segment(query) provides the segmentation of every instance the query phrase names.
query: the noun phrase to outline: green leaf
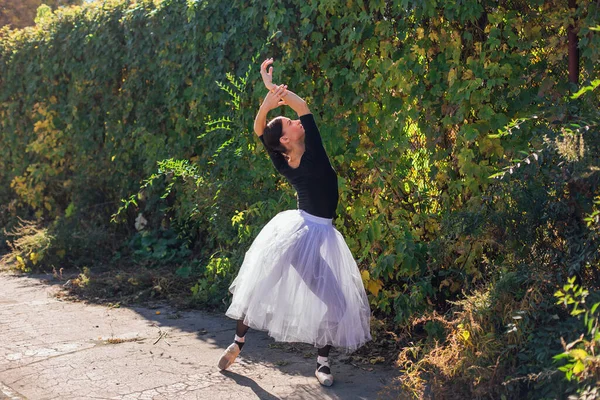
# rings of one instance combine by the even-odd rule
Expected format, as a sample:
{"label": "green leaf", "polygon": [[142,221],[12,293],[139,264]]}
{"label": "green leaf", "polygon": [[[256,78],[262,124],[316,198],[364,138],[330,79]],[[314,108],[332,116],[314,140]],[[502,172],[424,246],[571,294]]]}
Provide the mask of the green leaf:
{"label": "green leaf", "polygon": [[554,360],[557,361],[561,359],[568,358],[569,356],[569,354],[565,352],[554,356],[553,357]]}
{"label": "green leaf", "polygon": [[183,278],[187,278],[190,276],[192,269],[190,266],[185,266],[178,268],[176,271],[176,275],[177,275]]}
{"label": "green leaf", "polygon": [[599,85],[600,87],[600,79],[591,82],[591,85],[582,87],[578,92],[574,93],[571,97],[572,99],[576,99],[580,97],[587,92],[595,90]]}

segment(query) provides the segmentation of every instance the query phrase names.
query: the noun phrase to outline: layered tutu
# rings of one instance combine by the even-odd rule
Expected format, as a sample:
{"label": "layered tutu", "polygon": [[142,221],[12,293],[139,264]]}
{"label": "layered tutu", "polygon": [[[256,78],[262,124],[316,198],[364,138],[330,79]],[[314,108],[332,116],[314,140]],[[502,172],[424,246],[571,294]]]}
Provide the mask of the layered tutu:
{"label": "layered tutu", "polygon": [[367,298],[357,265],[341,234],[333,227],[331,219],[317,217],[300,210],[289,210],[277,214],[261,231],[246,254],[238,275],[229,289],[233,295],[232,303],[225,314],[236,320],[241,319],[252,328],[265,331],[277,341],[310,343],[319,348],[328,344],[351,352],[371,339],[369,322],[370,310]]}

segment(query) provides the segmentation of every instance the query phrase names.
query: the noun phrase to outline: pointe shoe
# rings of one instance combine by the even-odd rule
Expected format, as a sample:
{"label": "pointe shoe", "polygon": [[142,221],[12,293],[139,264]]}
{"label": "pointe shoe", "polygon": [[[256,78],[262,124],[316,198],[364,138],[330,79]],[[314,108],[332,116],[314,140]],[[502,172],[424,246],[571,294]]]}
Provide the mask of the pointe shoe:
{"label": "pointe shoe", "polygon": [[329,387],[333,384],[333,377],[330,370],[328,363],[321,364],[317,363],[317,368],[315,372],[315,375],[321,385]]}
{"label": "pointe shoe", "polygon": [[241,351],[237,343],[232,343],[223,353],[218,363],[218,367],[222,370],[225,370],[231,366],[234,362]]}

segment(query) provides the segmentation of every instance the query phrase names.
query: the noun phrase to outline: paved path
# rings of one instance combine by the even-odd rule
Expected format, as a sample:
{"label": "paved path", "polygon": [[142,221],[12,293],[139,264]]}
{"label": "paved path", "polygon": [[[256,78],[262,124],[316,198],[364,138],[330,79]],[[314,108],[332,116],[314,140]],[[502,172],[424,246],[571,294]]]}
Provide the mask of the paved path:
{"label": "paved path", "polygon": [[138,308],[116,308],[61,300],[53,295],[61,288],[58,284],[35,277],[22,277],[0,272],[0,400],[87,399],[208,399],[212,400],[227,399],[389,399],[391,394],[378,394],[395,377],[393,369],[377,366],[369,371],[339,361],[344,355],[332,354],[336,382],[332,388],[322,388],[314,377],[315,349],[305,345],[283,348],[262,332],[251,331],[239,361],[226,372],[220,372],[216,366],[217,360],[234,335],[234,324],[227,317],[198,311],[180,312],[164,307],[158,309]]}

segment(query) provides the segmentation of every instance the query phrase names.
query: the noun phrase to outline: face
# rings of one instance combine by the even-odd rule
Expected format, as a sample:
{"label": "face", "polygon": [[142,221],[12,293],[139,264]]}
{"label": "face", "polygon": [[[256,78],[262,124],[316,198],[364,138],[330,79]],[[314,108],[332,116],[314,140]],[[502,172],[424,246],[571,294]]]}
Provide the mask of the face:
{"label": "face", "polygon": [[282,135],[280,139],[281,143],[285,146],[295,142],[299,142],[303,140],[305,134],[304,129],[299,119],[297,120],[292,120],[285,117],[281,117],[282,125]]}

